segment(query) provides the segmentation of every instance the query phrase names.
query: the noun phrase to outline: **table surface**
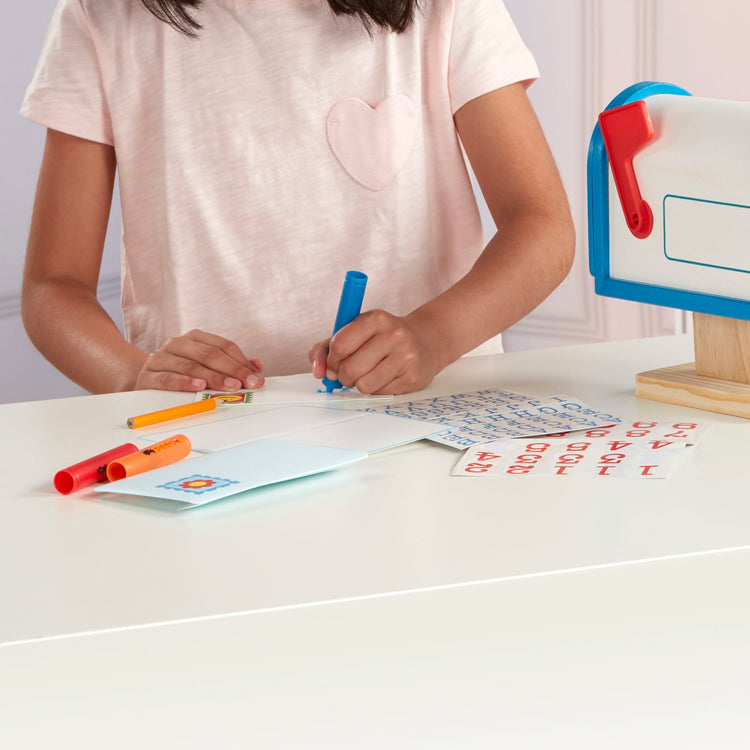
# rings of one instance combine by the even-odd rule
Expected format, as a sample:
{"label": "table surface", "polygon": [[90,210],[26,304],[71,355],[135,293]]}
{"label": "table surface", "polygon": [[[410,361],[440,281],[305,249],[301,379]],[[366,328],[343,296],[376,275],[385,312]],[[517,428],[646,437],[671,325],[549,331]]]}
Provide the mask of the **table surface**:
{"label": "table surface", "polygon": [[448,476],[459,454],[452,448],[421,442],[377,454],[344,469],[245,493],[204,507],[178,513],[169,502],[105,495],[86,490],[66,497],[56,494],[50,482],[56,470],[134,437],[124,424],[128,416],[185,401],[185,394],[141,392],[0,405],[0,428],[5,435],[0,496],[0,596],[5,614],[0,620],[0,644],[48,637],[412,591],[470,582],[493,581],[750,546],[750,462],[747,457],[750,421],[634,398],[636,372],[691,360],[691,338],[682,336],[465,358],[444,371],[426,391],[400,400],[497,387],[540,396],[562,392],[627,418],[712,422],[713,427],[669,480],[578,478],[491,479]]}
{"label": "table surface", "polygon": [[580,478],[487,479],[448,476],[459,453],[425,441],[386,452],[335,472],[258,490],[182,513],[166,502],[81,492],[63,498],[50,484],[55,470],[132,438],[126,417],[185,401],[184,394],[141,392],[0,406],[3,435],[0,542],[0,746],[102,748],[431,748],[745,748],[750,746],[750,656],[748,583],[750,556],[749,421],[634,398],[635,373],[691,360],[691,340],[685,336],[466,358],[444,371],[427,391],[401,400],[495,386],[540,396],[563,392],[626,418],[711,422],[712,428],[668,480]]}
{"label": "table surface", "polygon": [[750,604],[746,595],[750,550],[400,594],[33,642],[0,650],[0,744],[6,748],[176,749],[353,750],[495,750],[506,747],[516,750],[693,750],[743,750],[750,745],[750,647]]}

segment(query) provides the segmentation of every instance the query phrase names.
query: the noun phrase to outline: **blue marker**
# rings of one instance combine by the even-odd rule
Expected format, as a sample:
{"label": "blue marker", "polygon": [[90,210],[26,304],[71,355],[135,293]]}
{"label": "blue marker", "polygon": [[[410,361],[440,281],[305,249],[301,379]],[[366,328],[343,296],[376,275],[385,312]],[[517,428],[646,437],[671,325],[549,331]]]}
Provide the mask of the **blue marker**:
{"label": "blue marker", "polygon": [[[360,312],[367,282],[367,275],[357,271],[347,271],[345,279],[333,331],[334,334],[356,318]],[[331,380],[324,377],[322,381],[327,393],[331,393],[334,389],[343,387],[339,380]]]}

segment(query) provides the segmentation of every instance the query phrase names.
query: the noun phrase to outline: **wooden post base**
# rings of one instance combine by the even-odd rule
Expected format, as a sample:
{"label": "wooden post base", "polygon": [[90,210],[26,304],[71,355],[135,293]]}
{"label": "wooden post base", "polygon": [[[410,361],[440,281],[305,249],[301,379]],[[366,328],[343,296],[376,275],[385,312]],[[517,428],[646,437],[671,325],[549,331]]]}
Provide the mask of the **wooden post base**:
{"label": "wooden post base", "polygon": [[750,418],[750,321],[738,320],[699,313],[693,313],[695,362],[640,373],[636,377],[636,396],[721,413]]}
{"label": "wooden post base", "polygon": [[747,384],[750,383],[750,321],[726,318],[702,313],[693,313],[694,345],[696,370],[699,375]]}
{"label": "wooden post base", "polygon": [[669,367],[640,373],[636,377],[636,395],[643,398],[741,417],[750,418],[750,384],[698,375],[693,362]]}

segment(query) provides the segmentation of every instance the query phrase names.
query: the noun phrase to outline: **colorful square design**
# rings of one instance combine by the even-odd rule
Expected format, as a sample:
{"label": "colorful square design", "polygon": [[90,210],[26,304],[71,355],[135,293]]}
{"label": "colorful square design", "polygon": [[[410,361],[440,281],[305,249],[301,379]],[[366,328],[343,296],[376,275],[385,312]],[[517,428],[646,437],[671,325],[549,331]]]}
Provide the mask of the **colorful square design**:
{"label": "colorful square design", "polygon": [[248,404],[253,402],[253,391],[243,392],[225,392],[216,393],[210,392],[202,394],[201,400],[215,399],[220,405]]}
{"label": "colorful square design", "polygon": [[186,492],[192,494],[199,495],[235,484],[239,481],[197,474],[189,476],[160,485],[156,486],[165,489]]}

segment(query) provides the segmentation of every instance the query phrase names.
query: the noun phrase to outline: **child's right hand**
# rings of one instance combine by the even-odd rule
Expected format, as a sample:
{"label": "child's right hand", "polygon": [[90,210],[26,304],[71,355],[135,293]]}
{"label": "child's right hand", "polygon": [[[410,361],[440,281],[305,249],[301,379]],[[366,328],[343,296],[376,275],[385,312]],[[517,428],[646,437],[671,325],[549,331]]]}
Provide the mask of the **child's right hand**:
{"label": "child's right hand", "polygon": [[258,359],[247,359],[235,343],[216,335],[199,330],[193,330],[183,335],[169,339],[158,350],[148,355],[137,377],[135,388],[188,391],[194,392],[204,390],[233,391],[241,389],[254,389],[263,385],[262,362]]}

